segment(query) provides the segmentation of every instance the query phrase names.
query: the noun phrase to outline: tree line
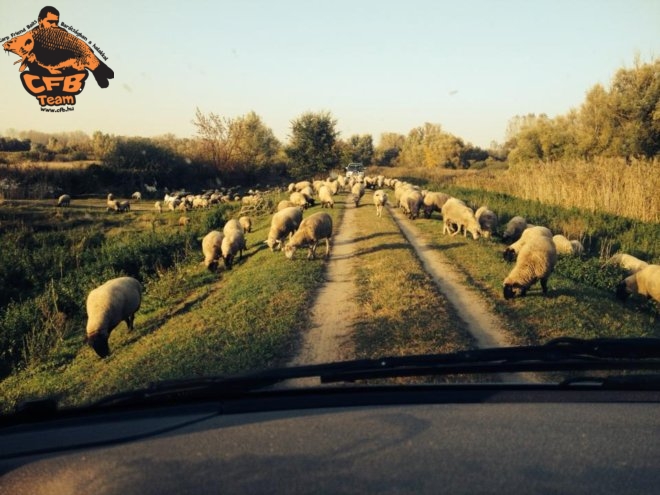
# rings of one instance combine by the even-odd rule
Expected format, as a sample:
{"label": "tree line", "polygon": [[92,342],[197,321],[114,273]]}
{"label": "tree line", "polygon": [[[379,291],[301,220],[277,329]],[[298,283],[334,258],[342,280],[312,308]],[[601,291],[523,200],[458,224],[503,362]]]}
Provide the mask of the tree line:
{"label": "tree line", "polygon": [[660,153],[660,59],[645,64],[637,60],[634,68],[617,70],[609,89],[597,84],[587,92],[585,100],[579,108],[554,118],[533,114],[513,117],[509,123],[506,142],[502,145],[493,144],[487,151],[443,130],[440,124],[427,122],[406,134],[382,133],[377,145],[370,134],[341,137],[337,127],[337,121],[330,112],[307,112],[291,121],[291,131],[288,143],[280,142],[254,111],[240,117],[229,117],[197,109],[192,119],[197,134],[191,138],[180,138],[170,134],[151,138],[116,136],[97,131],[90,137],[81,132],[48,134],[35,131],[13,132],[14,137],[0,140],[6,151],[19,151],[16,147],[30,145],[30,151],[23,150],[27,159],[46,161],[56,159],[87,159],[100,161],[99,166],[110,171],[134,171],[135,178],[130,183],[158,181],[162,184],[185,169],[221,183],[252,183],[274,178],[297,178],[324,175],[351,162],[360,162],[366,165],[437,168],[461,168],[482,167],[498,161],[547,161],[576,158],[589,160],[601,157],[654,158]]}

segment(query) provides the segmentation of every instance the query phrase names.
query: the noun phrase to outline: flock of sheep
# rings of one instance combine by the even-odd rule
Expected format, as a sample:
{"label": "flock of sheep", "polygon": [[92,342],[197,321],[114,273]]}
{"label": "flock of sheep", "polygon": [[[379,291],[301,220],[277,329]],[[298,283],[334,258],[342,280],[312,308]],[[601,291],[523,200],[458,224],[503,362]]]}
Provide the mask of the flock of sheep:
{"label": "flock of sheep", "polygon": [[[373,203],[378,217],[382,216],[383,206],[390,204],[387,189],[393,192],[394,206],[400,208],[411,219],[417,219],[421,212],[429,219],[434,211],[442,215],[443,233],[454,236],[462,233],[466,238],[469,231],[473,239],[488,238],[498,230],[498,216],[485,205],[475,211],[463,201],[441,192],[426,191],[406,182],[380,176],[360,179],[340,176],[335,179],[305,181],[289,184],[289,198],[280,202],[271,217],[270,226],[265,243],[273,251],[281,250],[290,260],[298,248],[308,246],[308,259],[315,259],[318,243],[326,241],[325,257],[328,257],[333,229],[332,217],[328,213],[318,212],[303,218],[304,211],[318,201],[323,208],[334,208],[333,196],[346,191],[357,208],[367,188],[373,189]],[[554,235],[547,227],[528,224],[523,217],[515,216],[502,229],[502,237],[508,244],[502,256],[515,264],[503,282],[503,295],[505,299],[522,296],[539,281],[544,295],[548,293],[548,280],[554,269],[559,255],[581,255],[584,247],[578,240],[569,240],[561,234]],[[141,305],[141,283],[130,277],[120,277],[109,281],[90,292],[87,301],[87,341],[101,358],[109,355],[108,338],[111,330],[124,320],[131,330],[135,314]],[[221,258],[227,270],[232,269],[236,255],[240,260],[247,247],[245,234],[251,232],[252,221],[249,215],[227,221],[222,231],[214,230],[207,233],[202,240],[203,263],[209,270],[216,271]],[[652,265],[626,254],[618,253],[607,262],[616,263],[631,273],[616,286],[616,295],[623,300],[633,292],[660,302],[660,265]],[[163,201],[170,210],[189,208],[208,207],[209,201],[222,202],[221,197],[207,198],[201,202],[194,196],[181,197],[167,194]],[[108,210],[123,211],[128,208],[109,194],[107,199]],[[65,196],[58,199],[58,206],[68,206],[70,199]],[[156,209],[161,212],[161,202],[156,202]]]}
{"label": "flock of sheep", "polygon": [[[579,240],[571,240],[560,234],[554,234],[546,227],[529,224],[522,216],[515,216],[504,227],[502,238],[509,244],[503,252],[503,258],[516,264],[503,282],[503,295],[505,299],[524,295],[535,283],[540,282],[542,293],[547,294],[548,280],[554,269],[559,255],[583,255],[584,249]],[[475,240],[482,236],[488,239],[498,228],[498,216],[486,206],[482,206],[475,211],[459,199],[441,192],[423,190],[412,184],[394,179],[383,179],[382,184],[394,190],[395,204],[411,219],[417,218],[422,211],[428,219],[435,210],[443,217],[443,234],[456,235],[462,233],[466,238],[468,231]],[[636,293],[660,303],[660,265],[651,265],[628,254],[617,253],[608,260],[607,264],[616,264],[628,272],[628,276],[616,286],[616,296],[623,301],[631,294]],[[380,188],[374,194],[377,215],[381,215],[382,207],[387,201],[387,193]]]}

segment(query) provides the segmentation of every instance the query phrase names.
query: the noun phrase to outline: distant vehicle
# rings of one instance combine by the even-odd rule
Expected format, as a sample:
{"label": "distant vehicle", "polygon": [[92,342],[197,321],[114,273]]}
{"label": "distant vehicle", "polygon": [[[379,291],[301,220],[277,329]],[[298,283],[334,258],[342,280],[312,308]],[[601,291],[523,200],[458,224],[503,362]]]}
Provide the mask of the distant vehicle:
{"label": "distant vehicle", "polygon": [[362,163],[356,162],[351,162],[346,168],[346,177],[350,177],[355,176],[359,178],[363,178],[365,174],[364,167]]}

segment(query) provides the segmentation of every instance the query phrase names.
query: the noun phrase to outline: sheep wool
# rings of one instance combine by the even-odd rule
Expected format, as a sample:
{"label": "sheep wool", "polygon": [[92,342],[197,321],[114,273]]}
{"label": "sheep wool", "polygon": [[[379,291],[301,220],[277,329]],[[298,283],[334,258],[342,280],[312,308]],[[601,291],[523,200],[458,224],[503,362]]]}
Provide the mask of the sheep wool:
{"label": "sheep wool", "polygon": [[71,197],[67,194],[63,194],[58,198],[57,205],[59,207],[66,207],[70,206]]}
{"label": "sheep wool", "polygon": [[281,247],[283,241],[287,235],[293,234],[302,221],[303,211],[301,207],[295,206],[291,206],[283,209],[275,213],[271,220],[271,224],[266,243],[272,252],[277,247]]}
{"label": "sheep wool", "polygon": [[527,227],[526,219],[521,216],[515,216],[509,220],[502,235],[503,239],[509,242],[514,242],[518,240],[521,236],[523,232]]}
{"label": "sheep wool", "polygon": [[239,229],[226,231],[222,241],[221,246],[222,257],[226,268],[231,271],[233,264],[236,254],[239,254],[239,259],[242,259],[242,253],[246,248],[246,244],[243,230],[239,225]]}
{"label": "sheep wool", "polygon": [[624,302],[630,294],[639,294],[655,301],[660,304],[660,265],[656,265],[650,264],[622,280],[616,287],[616,297]]}
{"label": "sheep wool", "polygon": [[387,204],[388,198],[387,193],[381,189],[377,189],[373,194],[373,201],[376,208],[376,213],[378,217],[382,217],[382,213],[383,207]]}
{"label": "sheep wool", "polygon": [[547,294],[547,283],[556,263],[557,257],[555,245],[550,237],[539,235],[531,239],[522,246],[518,254],[516,264],[510,273],[505,279],[503,283],[503,294],[505,299],[510,299],[519,296],[524,296],[529,288],[539,280],[541,284],[543,294]]}
{"label": "sheep wool", "polygon": [[314,259],[317,246],[321,240],[325,240],[326,246],[325,257],[328,257],[330,246],[330,240],[333,230],[333,225],[332,218],[328,213],[322,212],[317,212],[304,219],[297,230],[286,245],[284,249],[285,254],[288,259],[292,259],[294,253],[297,248],[307,245],[309,246],[308,259]]}
{"label": "sheep wool", "polygon": [[133,330],[135,313],[139,310],[141,303],[142,287],[139,281],[131,277],[119,277],[108,281],[89,292],[86,302],[87,317],[86,338],[88,343],[100,357],[104,358],[108,356],[110,352],[108,343],[109,335],[113,329],[123,321],[125,321],[129,331]]}
{"label": "sheep wool", "polygon": [[222,257],[221,249],[222,241],[224,237],[223,233],[216,230],[213,230],[204,237],[202,241],[202,250],[204,257],[204,265],[211,271],[215,271],[217,268],[219,259]]}

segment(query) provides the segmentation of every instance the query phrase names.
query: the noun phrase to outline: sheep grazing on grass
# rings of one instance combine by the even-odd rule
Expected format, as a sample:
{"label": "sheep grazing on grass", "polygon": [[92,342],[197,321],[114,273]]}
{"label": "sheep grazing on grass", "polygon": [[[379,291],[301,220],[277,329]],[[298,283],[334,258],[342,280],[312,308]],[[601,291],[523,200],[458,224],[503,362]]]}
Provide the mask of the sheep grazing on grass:
{"label": "sheep grazing on grass", "polygon": [[63,194],[58,198],[57,205],[59,207],[66,207],[70,206],[71,198],[68,194]]}
{"label": "sheep grazing on grass", "polygon": [[221,244],[221,250],[222,256],[225,266],[228,270],[232,269],[234,260],[237,254],[239,255],[239,259],[242,259],[242,254],[246,247],[246,243],[242,226],[237,229],[229,230],[224,233],[224,237]]}
{"label": "sheep grazing on grass", "polygon": [[325,185],[321,185],[318,192],[319,200],[322,208],[328,207],[330,208],[334,208],[333,194],[329,187]]}
{"label": "sheep grazing on grass", "polygon": [[140,201],[142,198],[141,192],[137,191],[131,195],[131,198],[135,200],[136,201]]}
{"label": "sheep grazing on grass", "polygon": [[481,206],[475,213],[475,217],[479,224],[482,235],[486,238],[490,238],[497,228],[498,222],[498,218],[496,214],[486,206]]}
{"label": "sheep grazing on grass", "polygon": [[382,217],[382,213],[383,207],[387,204],[388,198],[387,193],[381,189],[377,189],[373,194],[373,201],[376,209],[376,213],[378,217]]}
{"label": "sheep grazing on grass", "polygon": [[[466,238],[469,231],[474,239],[478,239],[481,233],[479,224],[474,215],[474,211],[461,201],[455,198],[451,198],[445,202],[442,208],[443,226],[443,234],[448,233],[453,236],[463,231]],[[457,226],[457,230],[453,231],[453,225]]]}
{"label": "sheep grazing on grass", "polygon": [[573,250],[573,246],[570,240],[564,236],[560,234],[556,234],[552,238],[556,248],[558,255],[572,255],[574,254]]}
{"label": "sheep grazing on grass", "polygon": [[578,240],[571,240],[570,242],[572,246],[573,250],[573,254],[576,256],[581,256],[584,252],[584,247],[582,243]]}
{"label": "sheep grazing on grass", "polygon": [[424,195],[422,207],[424,214],[425,218],[430,218],[434,211],[441,212],[443,206],[447,200],[451,198],[451,196],[447,194],[440,192],[430,191]]}
{"label": "sheep grazing on grass", "polygon": [[110,354],[108,342],[110,332],[121,322],[125,320],[129,331],[133,330],[135,314],[141,306],[142,287],[139,281],[131,277],[119,277],[108,281],[102,285],[89,292],[86,302],[86,307],[88,319],[86,329],[86,341],[102,359]]}
{"label": "sheep grazing on grass", "polygon": [[518,254],[516,264],[503,283],[503,295],[505,299],[509,299],[519,296],[524,296],[529,288],[539,280],[542,288],[544,296],[548,292],[547,283],[556,263],[557,255],[555,246],[551,238],[543,235],[537,235],[526,242],[521,248]]}
{"label": "sheep grazing on grass", "polygon": [[248,216],[241,216],[238,220],[239,224],[240,224],[244,231],[244,233],[250,233],[252,229],[252,219]]}
{"label": "sheep grazing on grass", "polygon": [[219,260],[222,256],[221,246],[224,235],[223,233],[216,230],[213,230],[204,237],[202,241],[202,250],[204,257],[204,266],[211,271],[215,271],[217,268]]}
{"label": "sheep grazing on grass", "polygon": [[621,281],[616,287],[616,297],[624,302],[632,294],[637,294],[651,299],[660,305],[660,265],[656,265],[650,264],[633,273]]}
{"label": "sheep grazing on grass", "polygon": [[423,197],[421,191],[411,188],[405,190],[400,197],[400,205],[405,214],[412,220],[416,219],[418,217],[420,209],[423,203]]}
{"label": "sheep grazing on grass", "polygon": [[288,235],[293,234],[301,223],[303,218],[303,211],[301,207],[296,206],[286,208],[275,213],[271,220],[271,224],[266,243],[272,252],[277,247],[281,247],[284,240]]}
{"label": "sheep grazing on grass", "polygon": [[305,246],[309,246],[308,259],[314,259],[317,246],[321,240],[325,240],[326,245],[325,258],[329,256],[330,242],[333,231],[333,225],[332,218],[328,213],[322,212],[317,212],[304,219],[301,223],[298,229],[287,243],[284,249],[284,253],[288,259],[292,259],[296,249]]}
{"label": "sheep grazing on grass", "polygon": [[298,206],[289,200],[282,200],[277,204],[276,211],[280,211],[286,208]]}
{"label": "sheep grazing on grass", "polygon": [[243,233],[243,228],[237,219],[229,219],[225,224],[223,228],[223,232],[226,237],[231,231],[239,230]]}
{"label": "sheep grazing on grass", "polygon": [[627,271],[628,273],[632,274],[645,268],[650,264],[633,256],[629,254],[623,253],[616,253],[605,262],[603,266],[610,265],[616,265]]}
{"label": "sheep grazing on grass", "polygon": [[525,219],[521,216],[515,216],[509,220],[501,237],[507,242],[513,243],[519,239],[524,231],[527,227],[527,223]]}
{"label": "sheep grazing on grass", "polygon": [[525,229],[519,239],[514,243],[510,245],[504,250],[503,255],[504,259],[511,262],[515,261],[520,250],[528,241],[536,237],[546,237],[552,240],[552,233],[548,228],[540,226],[533,226]]}

